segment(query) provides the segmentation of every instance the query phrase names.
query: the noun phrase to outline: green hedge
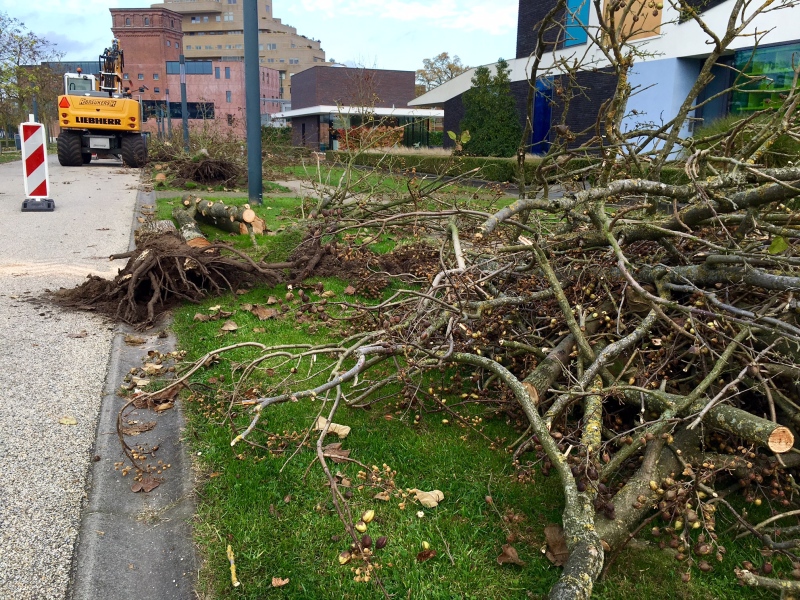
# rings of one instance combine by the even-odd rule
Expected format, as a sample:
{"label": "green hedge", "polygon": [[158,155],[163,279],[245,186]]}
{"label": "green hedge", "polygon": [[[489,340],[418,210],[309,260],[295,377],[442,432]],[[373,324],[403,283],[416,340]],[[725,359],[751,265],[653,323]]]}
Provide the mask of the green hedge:
{"label": "green hedge", "polygon": [[[494,182],[516,182],[516,159],[416,154],[396,154],[362,153],[355,158],[355,165],[378,168],[392,172],[401,172],[413,169],[421,173],[451,176],[460,175],[476,168],[481,170],[471,178]],[[661,182],[679,185],[687,183],[688,179],[683,169],[676,167],[667,167],[662,169]],[[343,152],[327,151],[326,160],[330,163],[344,163],[350,159],[349,155]],[[533,174],[540,161],[527,159],[525,164],[526,184],[533,182]],[[592,165],[590,159],[580,158],[570,160],[569,167],[572,171]]]}

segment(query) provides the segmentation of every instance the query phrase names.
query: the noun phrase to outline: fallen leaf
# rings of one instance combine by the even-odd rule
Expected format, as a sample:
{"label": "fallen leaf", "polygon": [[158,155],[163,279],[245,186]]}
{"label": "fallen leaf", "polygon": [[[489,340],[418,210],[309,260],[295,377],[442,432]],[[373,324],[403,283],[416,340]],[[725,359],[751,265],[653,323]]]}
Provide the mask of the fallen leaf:
{"label": "fallen leaf", "polygon": [[221,305],[214,305],[216,306],[209,307],[208,311],[209,310],[211,312],[219,311],[221,309]]}
{"label": "fallen leaf", "polygon": [[248,303],[241,305],[242,310],[247,311],[247,312],[252,311],[252,310],[254,306],[255,305]]}
{"label": "fallen leaf", "polygon": [[68,334],[69,339],[70,338],[84,338],[88,336],[88,332],[85,330],[83,330],[77,333],[72,333]]}
{"label": "fallen leaf", "polygon": [[275,587],[281,587],[289,583],[289,578],[283,579],[279,577],[273,577],[272,580],[272,586]]}
{"label": "fallen leaf", "polygon": [[274,296],[269,296],[269,298],[267,300],[267,305],[272,305],[277,303],[278,301],[276,297]]}
{"label": "fallen leaf", "polygon": [[288,503],[287,504],[291,502],[292,498],[291,494],[287,494],[283,499],[284,503]]}
{"label": "fallen leaf", "polygon": [[426,508],[436,508],[440,502],[444,500],[444,494],[439,490],[433,490],[430,492],[426,492],[416,489],[410,490],[415,493],[415,498]]}
{"label": "fallen leaf", "polygon": [[165,402],[160,404],[156,404],[154,408],[157,412],[162,412],[173,408],[174,407],[174,403],[170,401],[169,402]]}
{"label": "fallen leaf", "polygon": [[173,385],[156,392],[149,396],[150,400],[154,402],[163,401],[169,401],[173,400],[178,394],[182,386],[183,385]]}
{"label": "fallen leaf", "polygon": [[228,320],[222,325],[221,330],[222,331],[234,331],[238,330],[238,325],[232,320]]}
{"label": "fallen leaf", "polygon": [[60,418],[58,422],[63,425],[77,425],[77,421],[74,417],[70,416],[65,416],[61,418]]}
{"label": "fallen leaf", "polygon": [[262,321],[272,318],[276,318],[278,314],[275,309],[270,309],[259,305],[255,305],[251,311],[254,316],[258,317]]}
{"label": "fallen leaf", "polygon": [[344,293],[348,295],[353,295],[356,293],[356,289],[353,286],[349,285],[345,288]]}
{"label": "fallen leaf", "polygon": [[149,379],[136,377],[132,377],[131,380],[134,386],[139,387],[143,387],[149,385],[150,381]]}
{"label": "fallen leaf", "polygon": [[521,566],[525,566],[526,562],[520,559],[517,552],[514,547],[509,544],[504,544],[502,547],[502,552],[496,559],[499,564],[515,564]]}
{"label": "fallen leaf", "polygon": [[208,315],[200,313],[196,313],[194,317],[195,322],[196,321],[203,322],[207,322],[211,319]]}
{"label": "fallen leaf", "polygon": [[[331,422],[328,427],[328,433],[336,434],[341,439],[345,438],[351,432],[351,427],[334,423]],[[328,423],[327,418],[321,417],[318,417],[314,427],[314,431],[322,431]]]}
{"label": "fallen leaf", "polygon": [[244,295],[248,293],[248,290],[242,289],[237,289],[235,293],[237,294],[235,295]]}
{"label": "fallen leaf", "polygon": [[343,460],[349,457],[351,450],[349,449],[341,449],[341,443],[333,443],[322,448],[324,455],[331,458],[334,463],[342,463],[347,461]]}
{"label": "fallen leaf", "polygon": [[143,369],[147,375],[156,375],[161,373],[164,367],[164,366],[160,364],[150,363],[145,363]]}
{"label": "fallen leaf", "polygon": [[253,328],[253,333],[265,333],[265,328]]}
{"label": "fallen leaf", "polygon": [[432,549],[428,549],[422,551],[417,554],[417,562],[424,562],[436,556],[436,551]]}
{"label": "fallen leaf", "polygon": [[135,494],[141,491],[148,493],[159,486],[161,482],[160,480],[150,476],[143,476],[142,481],[136,481],[132,484],[131,489]]}
{"label": "fallen leaf", "polygon": [[384,501],[388,501],[390,500],[390,496],[389,492],[385,491],[381,491],[372,498]]}
{"label": "fallen leaf", "polygon": [[321,295],[322,298],[331,298],[336,296],[335,292],[329,290],[324,292]]}
{"label": "fallen leaf", "polygon": [[124,342],[128,345],[140,345],[145,343],[146,341],[144,338],[132,335],[125,335]]}
{"label": "fallen leaf", "polygon": [[546,525],[544,531],[547,545],[547,549],[545,553],[546,557],[556,566],[563,566],[568,558],[569,554],[566,543],[562,526],[557,524]]}
{"label": "fallen leaf", "polygon": [[154,421],[152,422],[130,424],[121,428],[123,435],[134,436],[138,435],[145,432],[152,430],[158,423]]}

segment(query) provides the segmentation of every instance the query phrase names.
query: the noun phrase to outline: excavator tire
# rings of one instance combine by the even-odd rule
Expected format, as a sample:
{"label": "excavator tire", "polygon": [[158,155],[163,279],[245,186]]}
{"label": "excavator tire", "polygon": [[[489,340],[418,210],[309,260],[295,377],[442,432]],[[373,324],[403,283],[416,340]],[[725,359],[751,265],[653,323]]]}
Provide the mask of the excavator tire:
{"label": "excavator tire", "polygon": [[134,168],[139,168],[144,166],[147,161],[147,150],[145,137],[141,135],[131,135],[122,137],[121,144],[121,155],[124,163],[128,166]]}
{"label": "excavator tire", "polygon": [[82,166],[84,163],[81,146],[81,133],[62,129],[57,139],[57,152],[59,163],[63,166]]}

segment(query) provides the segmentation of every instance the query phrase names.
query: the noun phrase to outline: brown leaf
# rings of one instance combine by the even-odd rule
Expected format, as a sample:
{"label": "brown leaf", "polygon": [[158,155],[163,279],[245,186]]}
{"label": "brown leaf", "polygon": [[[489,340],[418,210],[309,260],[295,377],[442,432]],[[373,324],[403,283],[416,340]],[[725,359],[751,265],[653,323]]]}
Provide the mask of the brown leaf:
{"label": "brown leaf", "polygon": [[146,341],[144,338],[132,335],[125,335],[124,342],[128,345],[143,345]]}
{"label": "brown leaf", "polygon": [[356,289],[351,285],[349,285],[345,288],[344,293],[348,295],[353,295],[356,293]]}
{"label": "brown leaf", "polygon": [[145,432],[152,430],[158,423],[153,421],[154,422],[138,423],[133,423],[128,425],[121,428],[123,435],[134,436],[138,435]]}
{"label": "brown leaf", "polygon": [[546,525],[544,530],[547,546],[546,556],[555,566],[563,566],[568,558],[569,554],[565,540],[563,528],[557,524]]}
{"label": "brown leaf", "polygon": [[238,325],[232,320],[228,320],[221,326],[221,331],[227,331],[229,332],[238,330]]}
{"label": "brown leaf", "polygon": [[422,551],[417,554],[417,562],[424,562],[436,556],[436,551],[432,549],[428,549]]}
{"label": "brown leaf", "polygon": [[272,318],[276,318],[278,314],[277,310],[264,307],[259,305],[255,305],[251,311],[254,316],[258,317],[262,321]]}
{"label": "brown leaf", "polygon": [[244,295],[248,293],[248,290],[242,289],[237,289],[235,293],[237,294],[235,295]]}
{"label": "brown leaf", "polygon": [[143,476],[141,481],[136,481],[132,484],[131,489],[133,492],[137,493],[141,491],[148,493],[159,486],[162,481],[158,479],[147,475]]}
{"label": "brown leaf", "polygon": [[269,296],[269,298],[267,300],[267,305],[272,305],[278,303],[278,301],[276,297],[274,296]]}
{"label": "brown leaf", "polygon": [[80,332],[76,333],[71,333],[66,337],[73,338],[84,338],[88,336],[88,332],[85,330],[81,330]]}
{"label": "brown leaf", "polygon": [[430,492],[426,492],[416,489],[410,490],[415,493],[415,499],[427,508],[436,508],[440,502],[444,500],[444,494],[439,490],[433,490]]}
{"label": "brown leaf", "polygon": [[152,402],[157,403],[163,401],[172,401],[178,394],[182,386],[183,385],[173,385],[154,393],[149,397]]}
{"label": "brown leaf", "polygon": [[242,310],[249,312],[253,310],[254,305],[249,303],[246,303],[241,306]]}
{"label": "brown leaf", "polygon": [[349,449],[341,449],[341,443],[336,443],[323,447],[323,455],[332,459],[334,463],[342,463],[347,461],[343,460],[349,457],[351,450]]}
{"label": "brown leaf", "polygon": [[390,500],[390,496],[389,492],[385,491],[382,491],[375,495],[373,498],[384,501],[388,501]]}
{"label": "brown leaf", "polygon": [[211,316],[201,313],[196,313],[194,317],[195,322],[196,321],[203,322],[207,322],[211,320]]}
{"label": "brown leaf", "polygon": [[290,582],[289,578],[283,579],[279,577],[273,577],[272,580],[272,586],[275,587],[280,587],[284,586]]}
{"label": "brown leaf", "polygon": [[174,403],[170,401],[171,402],[166,402],[154,405],[154,409],[158,412],[162,412],[173,408],[174,407]]}
{"label": "brown leaf", "polygon": [[149,363],[145,363],[143,367],[143,371],[148,375],[156,375],[161,373],[164,367],[162,364]]}
{"label": "brown leaf", "polygon": [[509,544],[504,544],[502,547],[502,552],[496,559],[499,564],[515,564],[521,566],[525,566],[526,562],[520,559],[517,552],[514,547]]}
{"label": "brown leaf", "polygon": [[252,329],[253,333],[265,333],[265,328],[261,327],[257,327]]}
{"label": "brown leaf", "polygon": [[292,498],[291,494],[287,494],[284,498],[284,503],[288,503],[287,504],[291,502]]}
{"label": "brown leaf", "polygon": [[[341,439],[345,438],[350,433],[351,429],[349,426],[342,425],[330,422],[327,433],[330,434],[336,434]],[[316,431],[322,431],[328,423],[327,419],[321,416],[317,418],[314,429]]]}

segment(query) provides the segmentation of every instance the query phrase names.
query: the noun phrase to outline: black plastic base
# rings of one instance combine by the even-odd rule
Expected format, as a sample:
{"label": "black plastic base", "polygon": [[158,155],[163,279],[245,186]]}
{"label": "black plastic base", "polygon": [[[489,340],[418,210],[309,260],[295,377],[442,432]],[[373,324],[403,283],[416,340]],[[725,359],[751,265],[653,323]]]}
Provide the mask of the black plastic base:
{"label": "black plastic base", "polygon": [[53,212],[55,207],[53,199],[25,199],[22,205],[22,212]]}

